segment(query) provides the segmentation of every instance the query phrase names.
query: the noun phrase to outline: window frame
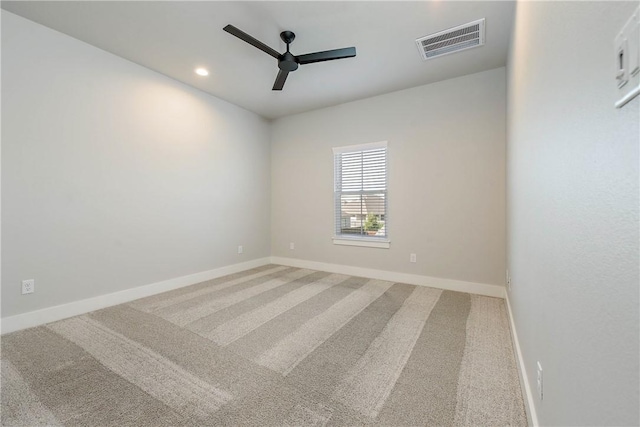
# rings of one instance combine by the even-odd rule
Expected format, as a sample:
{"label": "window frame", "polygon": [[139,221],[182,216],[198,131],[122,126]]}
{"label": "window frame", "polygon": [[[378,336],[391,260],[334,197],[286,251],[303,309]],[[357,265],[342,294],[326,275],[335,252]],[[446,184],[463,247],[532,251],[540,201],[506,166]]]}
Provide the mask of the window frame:
{"label": "window frame", "polygon": [[[334,214],[333,225],[334,231],[332,239],[334,245],[340,245],[379,248],[389,249],[390,245],[388,221],[389,215],[388,191],[389,185],[389,153],[387,140],[378,142],[336,147],[333,148],[334,182],[333,186]],[[340,203],[342,191],[338,190],[337,156],[338,154],[359,152],[385,148],[385,161],[384,165],[385,171],[384,201],[385,205],[384,214],[385,219],[384,224],[386,236],[382,237],[378,237],[365,235],[353,235],[339,234],[341,213]],[[364,195],[368,192],[362,189],[360,195]]]}

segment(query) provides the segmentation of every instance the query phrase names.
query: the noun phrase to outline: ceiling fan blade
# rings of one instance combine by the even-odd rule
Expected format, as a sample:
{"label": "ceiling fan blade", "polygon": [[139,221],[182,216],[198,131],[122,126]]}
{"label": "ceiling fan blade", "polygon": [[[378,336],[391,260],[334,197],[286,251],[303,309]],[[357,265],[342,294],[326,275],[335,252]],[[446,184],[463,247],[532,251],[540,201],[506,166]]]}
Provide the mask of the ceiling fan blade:
{"label": "ceiling fan blade", "polygon": [[289,71],[281,70],[280,70],[277,76],[273,87],[272,90],[282,90],[286,80],[289,73]]}
{"label": "ceiling fan blade", "polygon": [[318,52],[301,55],[296,57],[299,64],[306,64],[325,61],[347,58],[356,56],[356,51],[355,47],[345,48]]}
{"label": "ceiling fan blade", "polygon": [[280,57],[280,53],[246,33],[232,25],[228,25],[223,28],[223,30],[235,36],[259,49],[277,59]]}

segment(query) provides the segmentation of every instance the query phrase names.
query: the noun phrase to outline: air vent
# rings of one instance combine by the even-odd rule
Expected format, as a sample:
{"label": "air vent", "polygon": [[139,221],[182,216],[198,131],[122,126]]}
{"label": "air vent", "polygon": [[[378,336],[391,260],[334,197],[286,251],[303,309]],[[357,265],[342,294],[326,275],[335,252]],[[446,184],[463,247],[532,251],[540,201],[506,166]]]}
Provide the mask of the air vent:
{"label": "air vent", "polygon": [[485,18],[473,22],[452,28],[420,38],[415,41],[423,59],[427,60],[440,56],[484,45],[485,33],[484,35]]}

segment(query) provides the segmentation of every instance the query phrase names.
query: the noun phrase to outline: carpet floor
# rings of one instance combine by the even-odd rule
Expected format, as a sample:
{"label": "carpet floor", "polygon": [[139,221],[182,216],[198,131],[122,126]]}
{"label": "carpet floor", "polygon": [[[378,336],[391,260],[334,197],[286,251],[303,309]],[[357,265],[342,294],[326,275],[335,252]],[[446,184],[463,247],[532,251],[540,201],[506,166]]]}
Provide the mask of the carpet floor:
{"label": "carpet floor", "polygon": [[67,426],[195,426],[218,425],[243,426],[379,425],[398,426],[490,426],[527,425],[504,302],[498,299],[391,282],[274,265],[269,265],[1,337],[1,422],[8,426],[62,425]]}

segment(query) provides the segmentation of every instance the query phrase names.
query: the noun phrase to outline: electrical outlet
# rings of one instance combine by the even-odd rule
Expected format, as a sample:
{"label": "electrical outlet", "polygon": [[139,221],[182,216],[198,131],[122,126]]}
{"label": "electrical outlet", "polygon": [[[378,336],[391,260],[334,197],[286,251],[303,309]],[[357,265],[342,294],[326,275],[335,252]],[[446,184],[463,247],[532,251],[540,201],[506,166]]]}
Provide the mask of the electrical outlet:
{"label": "electrical outlet", "polygon": [[238,254],[243,254],[243,246],[239,245],[241,246],[238,246]]}
{"label": "electrical outlet", "polygon": [[416,255],[415,253],[411,253],[410,256],[410,262],[412,263],[416,263]]}
{"label": "electrical outlet", "polygon": [[295,250],[295,244],[292,242],[290,242],[289,247],[290,250]]}
{"label": "electrical outlet", "polygon": [[537,365],[537,388],[538,396],[541,401],[543,400],[543,371],[540,363],[538,360]]}
{"label": "electrical outlet", "polygon": [[23,280],[22,283],[22,294],[30,294],[34,292],[35,290],[35,280],[33,279],[29,279],[27,280]]}

